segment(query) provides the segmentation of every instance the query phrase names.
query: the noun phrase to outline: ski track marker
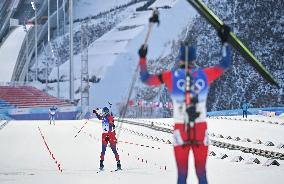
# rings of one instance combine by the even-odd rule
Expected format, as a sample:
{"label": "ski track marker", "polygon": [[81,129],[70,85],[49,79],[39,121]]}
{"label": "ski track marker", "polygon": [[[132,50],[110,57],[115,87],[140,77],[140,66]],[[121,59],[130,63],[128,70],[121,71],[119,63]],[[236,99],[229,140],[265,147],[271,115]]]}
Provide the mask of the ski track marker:
{"label": "ski track marker", "polygon": [[38,129],[45,145],[47,150],[49,153],[51,157],[54,161],[57,166],[58,171],[62,173],[63,169],[62,169],[61,165],[55,157],[51,150],[50,149],[42,132],[39,126],[38,125]]}

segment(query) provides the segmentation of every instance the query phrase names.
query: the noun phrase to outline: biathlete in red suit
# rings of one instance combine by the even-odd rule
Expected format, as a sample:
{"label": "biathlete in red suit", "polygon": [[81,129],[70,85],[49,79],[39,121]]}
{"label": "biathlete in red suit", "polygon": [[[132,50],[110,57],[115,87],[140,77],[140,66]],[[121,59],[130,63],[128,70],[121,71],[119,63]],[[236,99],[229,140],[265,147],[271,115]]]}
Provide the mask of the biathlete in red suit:
{"label": "biathlete in red suit", "polygon": [[[206,129],[207,131],[206,115],[207,111],[206,106],[206,102],[209,88],[213,81],[222,75],[226,69],[228,69],[231,63],[231,50],[227,43],[226,43],[230,29],[229,27],[225,25],[219,35],[223,43],[222,58],[219,64],[211,67],[205,68],[198,67],[195,63],[196,57],[196,50],[194,46],[183,45],[180,47],[179,62],[179,68],[163,72],[157,75],[153,75],[148,73],[146,60],[147,48],[142,45],[138,52],[140,57],[139,66],[140,64],[140,77],[143,83],[152,86],[157,86],[165,84],[171,95],[173,102],[173,117],[175,122],[174,129],[174,151],[178,172],[178,184],[185,184],[188,173],[188,160],[190,148],[193,151],[196,171],[197,176],[200,184],[207,184],[206,169],[206,162],[208,150]],[[191,114],[186,113],[185,94],[186,74],[185,69],[186,61],[188,61],[187,66],[189,67],[190,81],[190,91],[191,97],[197,99],[194,112]],[[184,125],[190,115],[197,115],[194,119],[195,129]],[[191,143],[195,140],[195,144]]]}
{"label": "biathlete in red suit", "polygon": [[99,113],[95,110],[93,111],[96,115],[99,120],[102,120],[102,127],[103,131],[102,136],[102,151],[100,157],[100,169],[102,170],[104,167],[104,165],[103,165],[105,153],[108,142],[110,143],[110,146],[115,156],[115,158],[117,162],[117,169],[121,169],[121,165],[118,152],[117,153],[116,145],[117,141],[116,137],[114,121],[113,117],[110,113],[108,108],[106,107],[104,107],[102,111],[102,115],[98,114]]}

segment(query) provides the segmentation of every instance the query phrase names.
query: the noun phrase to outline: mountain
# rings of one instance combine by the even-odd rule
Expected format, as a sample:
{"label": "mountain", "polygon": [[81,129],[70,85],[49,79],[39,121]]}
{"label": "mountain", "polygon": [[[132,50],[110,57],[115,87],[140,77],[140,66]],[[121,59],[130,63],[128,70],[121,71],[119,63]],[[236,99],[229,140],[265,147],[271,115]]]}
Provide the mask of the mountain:
{"label": "mountain", "polygon": [[[255,55],[259,60],[272,74],[283,88],[284,82],[284,66],[283,61],[284,57],[283,52],[284,36],[284,16],[282,12],[282,8],[284,6],[284,2],[279,0],[275,1],[253,1],[255,2],[241,0],[222,3],[213,0],[204,2],[226,23],[231,26],[236,34]],[[208,110],[213,111],[223,109],[231,109],[240,108],[243,101],[247,101],[254,107],[283,106],[284,98],[282,91],[264,81],[262,77],[236,52],[233,53],[233,65],[231,69],[217,81],[212,85],[208,101]],[[187,39],[197,42],[198,48],[198,59],[201,65],[208,66],[217,63],[220,58],[220,52],[219,41],[213,28],[203,18],[198,17],[193,25],[187,35]]]}

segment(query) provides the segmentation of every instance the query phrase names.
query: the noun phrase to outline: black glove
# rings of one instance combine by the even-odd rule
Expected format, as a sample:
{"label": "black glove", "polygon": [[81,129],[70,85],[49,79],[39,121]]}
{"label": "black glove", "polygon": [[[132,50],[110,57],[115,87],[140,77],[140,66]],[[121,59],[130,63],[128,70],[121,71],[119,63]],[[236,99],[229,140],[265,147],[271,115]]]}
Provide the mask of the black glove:
{"label": "black glove", "polygon": [[186,111],[189,117],[189,121],[192,122],[193,122],[199,117],[200,113],[201,112],[196,112],[196,106],[195,105],[188,107],[186,110]]}
{"label": "black glove", "polygon": [[142,44],[138,52],[138,53],[140,57],[141,58],[145,58],[147,54],[147,49],[148,49],[146,45],[144,48],[144,44]]}
{"label": "black glove", "polygon": [[93,110],[93,113],[98,114],[97,111],[98,110],[100,109],[97,108]]}
{"label": "black glove", "polygon": [[154,14],[150,19],[149,17],[149,22],[152,23],[157,23],[159,26],[160,22],[158,18],[158,15]]}
{"label": "black glove", "polygon": [[159,18],[159,14],[158,10],[154,10],[151,18],[149,18],[149,22],[152,23],[158,23],[159,24],[160,23]]}
{"label": "black glove", "polygon": [[113,123],[112,127],[113,125],[113,131],[115,129],[115,125]]}
{"label": "black glove", "polygon": [[106,136],[105,138],[105,142],[106,140],[108,143],[109,139],[109,136]]}
{"label": "black glove", "polygon": [[224,24],[223,24],[221,28],[218,32],[218,36],[220,37],[222,44],[223,44],[228,41],[228,40],[230,33],[231,29],[228,25]]}

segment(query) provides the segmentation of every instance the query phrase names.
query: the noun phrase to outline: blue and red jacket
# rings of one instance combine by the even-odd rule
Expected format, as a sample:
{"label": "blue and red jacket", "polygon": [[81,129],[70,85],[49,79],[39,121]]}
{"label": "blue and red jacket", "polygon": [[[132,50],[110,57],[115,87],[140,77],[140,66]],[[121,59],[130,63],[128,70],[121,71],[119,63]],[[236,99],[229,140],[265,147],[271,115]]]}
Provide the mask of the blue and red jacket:
{"label": "blue and red jacket", "polygon": [[95,113],[96,115],[99,120],[102,120],[102,125],[103,133],[107,133],[115,131],[114,130],[114,121],[113,116],[109,115],[110,114],[105,115],[101,115],[103,116],[99,115],[96,111]]}
{"label": "blue and red jacket", "polygon": [[[180,68],[172,70],[165,71],[160,74],[156,75],[149,74],[147,68],[146,58],[140,58],[139,64],[140,66],[140,77],[143,83],[152,86],[158,86],[164,83],[168,89],[171,95],[173,101],[174,111],[173,116],[176,123],[183,123],[186,119],[186,115],[185,111],[186,107],[185,102],[185,86],[186,82],[185,80],[186,74],[184,68]],[[224,44],[222,52],[222,58],[220,62],[216,65],[211,67],[205,68],[196,67],[190,68],[190,92],[192,97],[198,97],[198,102],[196,105],[196,111],[200,112],[200,116],[195,120],[196,123],[201,122],[205,122],[206,118],[206,111],[207,113],[206,104],[207,97],[209,90],[209,88],[213,81],[219,77],[223,74],[225,70],[229,68],[231,64],[231,48],[226,44]]]}

